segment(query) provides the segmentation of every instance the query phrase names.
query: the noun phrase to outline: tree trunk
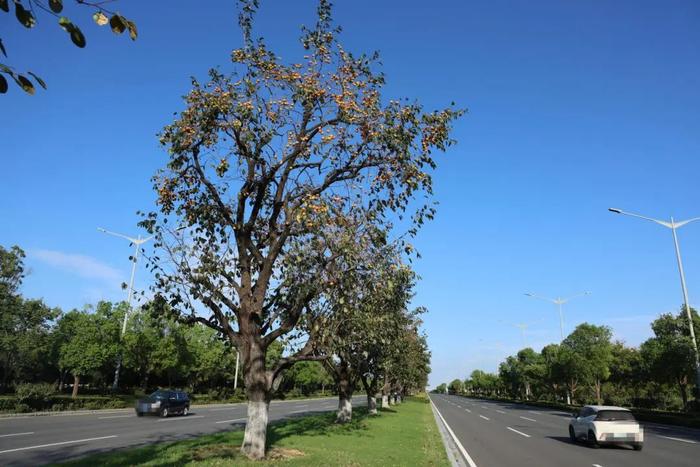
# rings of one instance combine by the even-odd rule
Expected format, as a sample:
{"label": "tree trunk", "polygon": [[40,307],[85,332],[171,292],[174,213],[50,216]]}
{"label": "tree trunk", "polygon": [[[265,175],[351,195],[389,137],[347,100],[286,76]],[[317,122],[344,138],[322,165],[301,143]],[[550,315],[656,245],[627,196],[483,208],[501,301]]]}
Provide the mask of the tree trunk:
{"label": "tree trunk", "polygon": [[77,397],[78,393],[80,378],[80,376],[78,375],[74,375],[74,383],[72,393],[72,398],[74,399]]}
{"label": "tree trunk", "polygon": [[373,415],[378,415],[376,399],[374,395],[375,394],[367,393],[368,414]]}
{"label": "tree trunk", "polygon": [[601,382],[598,378],[595,381],[595,390],[597,402],[598,405],[602,405],[601,388]]}
{"label": "tree trunk", "polygon": [[352,417],[352,397],[354,390],[353,383],[351,379],[350,370],[347,363],[341,360],[338,370],[338,386],[339,404],[336,421],[338,423],[346,423],[351,421]]}
{"label": "tree trunk", "polygon": [[241,348],[244,371],[244,378],[248,403],[248,411],[243,443],[241,447],[242,453],[251,459],[258,460],[265,458],[266,438],[269,412],[270,388],[268,384],[265,366],[265,351],[261,342],[254,338],[251,342]]}
{"label": "tree trunk", "polygon": [[678,382],[683,404],[684,410],[685,411],[687,411],[688,407],[688,399],[687,386],[687,382],[682,381],[684,380],[679,380]]}

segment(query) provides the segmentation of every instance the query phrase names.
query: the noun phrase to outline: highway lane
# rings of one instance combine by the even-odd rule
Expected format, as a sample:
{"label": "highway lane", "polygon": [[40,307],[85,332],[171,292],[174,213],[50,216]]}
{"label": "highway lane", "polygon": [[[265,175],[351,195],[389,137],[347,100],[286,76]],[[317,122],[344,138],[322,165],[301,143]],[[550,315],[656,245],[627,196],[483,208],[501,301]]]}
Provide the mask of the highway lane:
{"label": "highway lane", "polygon": [[645,436],[644,450],[638,452],[626,447],[603,447],[596,449],[580,443],[572,443],[568,436],[568,424],[571,414],[550,409],[447,395],[431,394],[431,400],[474,462],[479,467],[489,466],[576,467],[617,467],[700,466],[700,430],[656,424],[644,424]]}
{"label": "highway lane", "polygon": [[[137,417],[133,410],[109,410],[88,414],[16,417],[12,418],[0,418],[0,466],[33,466],[75,458],[90,454],[128,447],[177,440],[244,427],[247,408],[245,403],[219,406],[193,408],[188,417],[171,417],[164,419],[155,416]],[[270,407],[270,421],[316,412],[332,411],[337,409],[337,398],[307,400],[273,401]],[[353,406],[366,405],[366,396],[353,397]]]}

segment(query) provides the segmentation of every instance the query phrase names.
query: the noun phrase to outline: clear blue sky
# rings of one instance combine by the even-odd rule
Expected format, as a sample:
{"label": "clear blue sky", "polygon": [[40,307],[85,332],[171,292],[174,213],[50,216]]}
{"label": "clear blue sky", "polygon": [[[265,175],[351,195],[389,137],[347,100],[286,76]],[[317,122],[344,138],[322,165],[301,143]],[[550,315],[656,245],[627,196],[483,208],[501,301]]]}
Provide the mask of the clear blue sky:
{"label": "clear blue sky", "polygon": [[[659,313],[680,307],[681,299],[670,231],[650,223],[606,212],[610,205],[654,216],[699,217],[700,125],[700,5],[695,1],[444,1],[428,2],[341,0],[334,11],[348,49],[359,51],[380,50],[387,78],[386,97],[418,97],[430,108],[456,102],[470,111],[454,130],[459,144],[442,159],[435,178],[438,217],[422,231],[416,244],[424,257],[415,265],[423,278],[414,301],[431,309],[424,322],[433,355],[431,384],[467,376],[475,367],[495,371],[500,360],[520,347],[519,330],[498,322],[533,322],[527,343],[537,348],[559,339],[555,306],[524,297],[526,290],[557,297],[590,290],[592,295],[572,302],[565,310],[567,330],[582,321],[612,325],[616,336],[634,346],[650,335],[648,323]],[[93,25],[86,10],[70,7],[89,40],[86,50],[74,48],[65,34],[44,15],[35,31],[25,31],[11,15],[0,14],[3,37],[12,65],[35,71],[47,81],[50,89],[29,97],[14,87],[0,99],[0,245],[18,244],[28,251],[31,271],[23,292],[67,309],[102,299],[122,299],[118,284],[128,276],[128,244],[97,233],[96,226],[137,234],[135,210],[152,208],[151,174],[167,160],[154,135],[182,108],[180,96],[188,90],[190,75],[204,77],[208,67],[227,64],[229,52],[241,43],[233,2],[143,2],[120,0],[119,9],[138,24],[140,36],[136,43]],[[263,0],[258,30],[282,57],[298,58],[297,28],[313,20],[313,0],[289,2]],[[692,303],[700,304],[700,222],[679,231]],[[141,286],[147,275],[140,270]]]}

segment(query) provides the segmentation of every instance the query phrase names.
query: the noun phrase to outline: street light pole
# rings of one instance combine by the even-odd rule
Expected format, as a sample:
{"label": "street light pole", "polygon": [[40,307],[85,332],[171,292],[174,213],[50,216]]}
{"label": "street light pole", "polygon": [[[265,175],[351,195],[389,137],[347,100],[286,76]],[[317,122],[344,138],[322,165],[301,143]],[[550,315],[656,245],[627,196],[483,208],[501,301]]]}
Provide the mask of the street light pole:
{"label": "street light pole", "polygon": [[677,222],[671,217],[669,222],[656,219],[632,213],[626,212],[616,208],[608,208],[610,212],[636,217],[651,221],[663,226],[671,229],[673,238],[677,262],[680,278],[684,302],[684,308],[687,316],[691,340],[694,349],[696,381],[696,398],[700,398],[700,355],[693,324],[692,314],[690,308],[686,283],[676,230],[685,225],[695,221],[700,220],[700,216],[683,221]]}
{"label": "street light pole", "polygon": [[565,298],[558,297],[556,298],[549,298],[537,295],[533,293],[525,293],[526,296],[543,300],[553,303],[558,306],[558,309],[560,321],[560,341],[563,341],[564,337],[563,305],[574,298],[580,297],[581,296],[590,295],[591,292],[587,291],[586,292]]}
{"label": "street light pole", "polygon": [[[126,239],[130,241],[130,243],[134,245],[135,249],[133,259],[127,298],[127,309],[124,315],[120,335],[120,339],[123,339],[126,329],[129,314],[131,310],[131,305],[133,294],[133,289],[137,262],[141,245],[153,238],[152,236],[142,239],[140,235],[136,238],[132,238],[125,235],[106,230],[98,227],[98,231],[102,232],[106,234]],[[120,352],[117,358],[117,362],[115,370],[112,388],[115,392],[118,388],[119,377],[122,361],[122,353]]]}

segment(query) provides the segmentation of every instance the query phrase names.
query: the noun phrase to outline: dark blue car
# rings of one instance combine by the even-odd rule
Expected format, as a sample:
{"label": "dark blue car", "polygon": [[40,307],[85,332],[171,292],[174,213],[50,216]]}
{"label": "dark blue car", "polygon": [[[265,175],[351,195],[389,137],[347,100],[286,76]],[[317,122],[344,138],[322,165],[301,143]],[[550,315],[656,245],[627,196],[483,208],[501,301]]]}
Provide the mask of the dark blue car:
{"label": "dark blue car", "polygon": [[162,417],[166,417],[177,414],[184,415],[188,415],[190,408],[190,401],[188,396],[184,391],[166,390],[159,389],[146,398],[140,399],[136,402],[136,413],[139,417],[145,414],[156,414]]}

